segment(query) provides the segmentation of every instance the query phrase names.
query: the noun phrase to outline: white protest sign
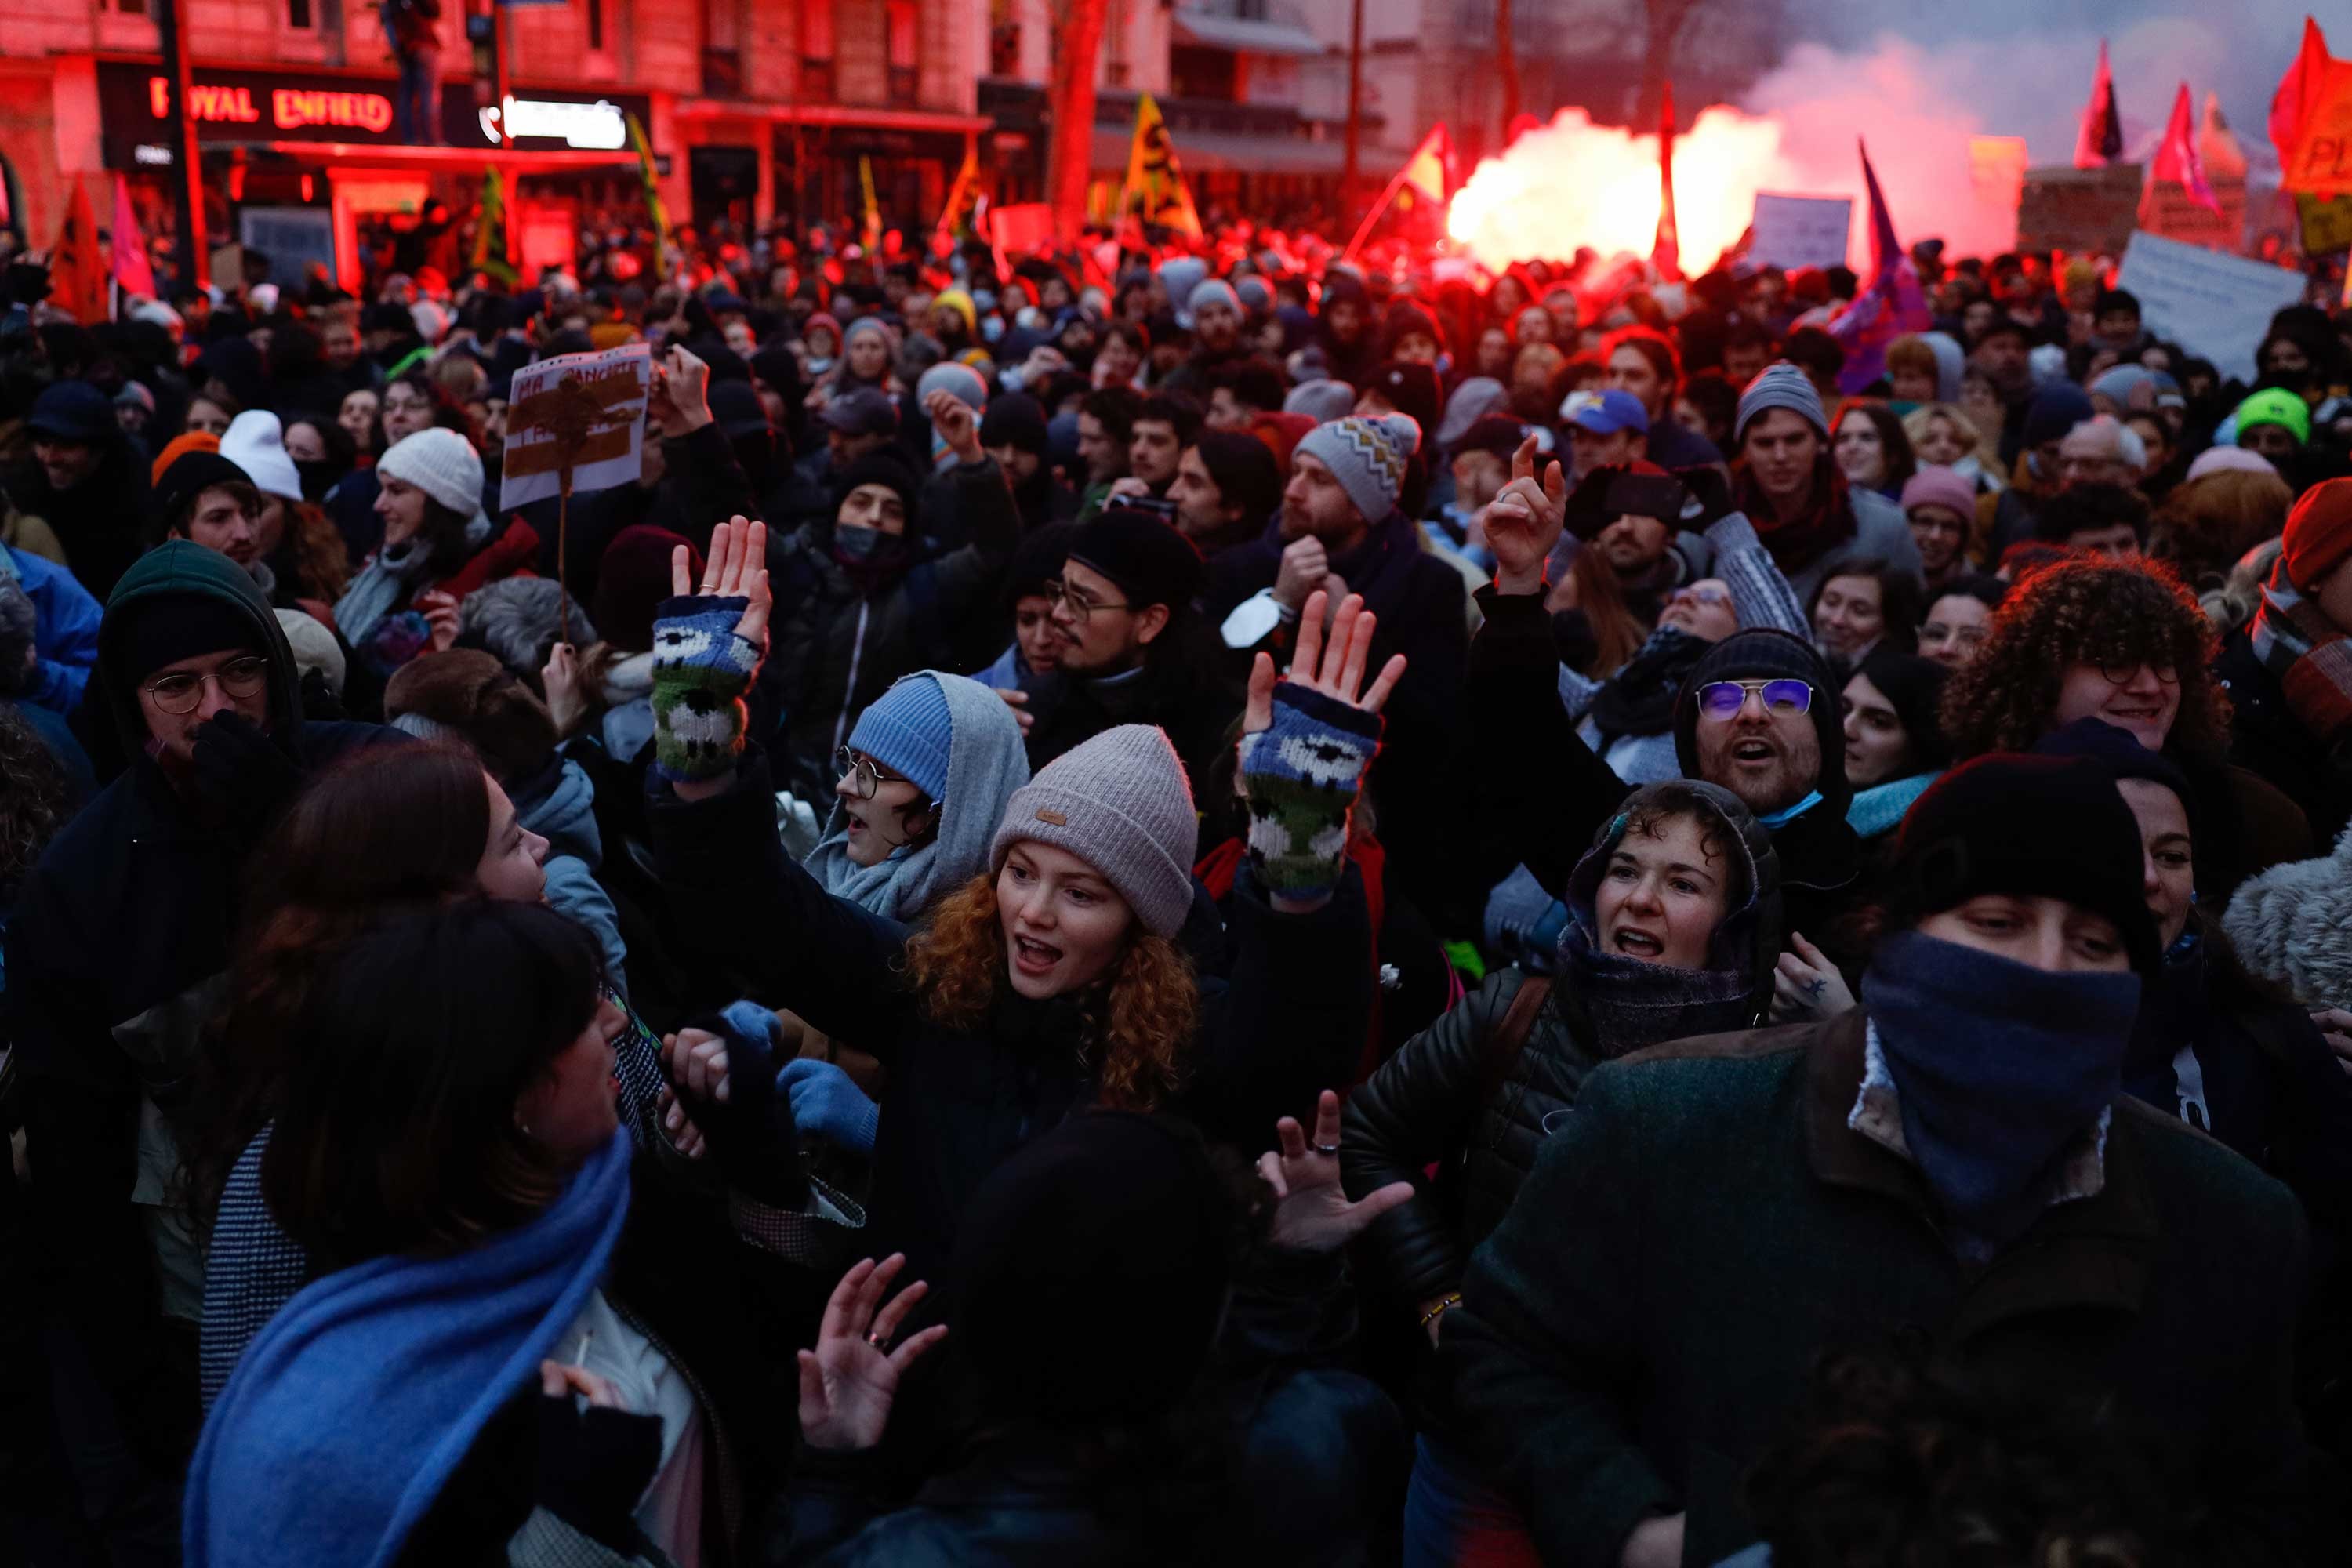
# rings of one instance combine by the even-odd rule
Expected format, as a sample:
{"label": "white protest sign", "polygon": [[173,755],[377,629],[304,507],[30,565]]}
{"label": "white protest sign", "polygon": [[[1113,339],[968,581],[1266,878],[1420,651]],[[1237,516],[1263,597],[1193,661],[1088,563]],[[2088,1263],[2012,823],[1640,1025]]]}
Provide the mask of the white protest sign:
{"label": "white protest sign", "polygon": [[1753,260],[1786,269],[1843,266],[1846,261],[1853,208],[1852,198],[1787,195],[1759,192],[1755,198],[1751,242],[1748,254]]}
{"label": "white protest sign", "polygon": [[652,373],[649,346],[638,342],[605,352],[571,354],[542,361],[517,371],[512,379],[500,496],[502,510],[562,493],[568,469],[572,493],[583,493],[635,482],[641,472],[644,418]]}
{"label": "white protest sign", "polygon": [[2223,376],[2252,382],[2256,374],[2254,354],[2276,310],[2303,300],[2305,279],[2299,272],[2138,231],[2130,237],[2118,273],[2116,286],[2139,299],[2144,326],[2157,337],[2180,342],[2191,354],[2210,360]]}

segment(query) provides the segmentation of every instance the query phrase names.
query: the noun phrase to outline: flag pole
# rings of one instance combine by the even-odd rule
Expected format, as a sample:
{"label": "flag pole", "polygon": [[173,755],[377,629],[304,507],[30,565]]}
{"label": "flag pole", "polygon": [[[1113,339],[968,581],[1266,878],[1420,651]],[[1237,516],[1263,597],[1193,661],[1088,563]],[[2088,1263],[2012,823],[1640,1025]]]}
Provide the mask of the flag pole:
{"label": "flag pole", "polygon": [[1417,150],[1388,182],[1379,200],[1372,205],[1342,253],[1342,260],[1351,258],[1367,237],[1379,218],[1388,208],[1394,198],[1407,171],[1420,153]]}

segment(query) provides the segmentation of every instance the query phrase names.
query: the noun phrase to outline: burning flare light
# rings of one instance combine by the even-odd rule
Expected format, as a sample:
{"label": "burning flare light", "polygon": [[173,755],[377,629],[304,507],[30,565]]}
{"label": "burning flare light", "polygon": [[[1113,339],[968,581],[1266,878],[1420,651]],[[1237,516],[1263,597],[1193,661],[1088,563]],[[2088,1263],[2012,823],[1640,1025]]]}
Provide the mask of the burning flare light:
{"label": "burning flare light", "polygon": [[[1581,108],[1562,109],[1550,124],[1526,132],[1500,156],[1484,159],[1451,201],[1447,232],[1491,268],[1521,259],[1570,258],[1584,245],[1606,257],[1621,251],[1648,256],[1661,207],[1657,135],[1594,125]],[[1703,270],[1738,239],[1750,222],[1757,191],[1805,191],[1794,167],[1783,155],[1778,123],[1717,105],[1702,111],[1690,130],[1675,138],[1674,169],[1683,265],[1693,273]]]}

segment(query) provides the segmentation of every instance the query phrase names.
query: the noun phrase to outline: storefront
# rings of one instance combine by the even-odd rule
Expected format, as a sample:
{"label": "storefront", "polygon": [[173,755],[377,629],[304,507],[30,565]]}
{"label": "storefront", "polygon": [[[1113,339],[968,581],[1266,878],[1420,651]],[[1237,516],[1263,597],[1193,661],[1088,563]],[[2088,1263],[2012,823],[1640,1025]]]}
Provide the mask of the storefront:
{"label": "storefront", "polygon": [[[652,125],[646,97],[517,84],[505,104],[482,102],[468,79],[443,84],[440,147],[404,144],[394,133],[392,77],[323,70],[245,70],[200,66],[194,70],[189,98],[204,166],[206,235],[216,247],[234,244],[267,257],[269,279],[292,286],[320,267],[344,288],[357,289],[372,258],[425,256],[449,272],[456,237],[438,228],[436,205],[462,216],[478,200],[486,171],[494,165],[508,173],[515,247],[524,266],[572,260],[581,223],[606,211],[642,205],[627,119]],[[123,174],[150,233],[166,229],[178,154],[167,133],[172,79],[152,61],[101,60],[96,68],[103,165]],[[501,124],[513,133],[510,145],[499,141]]]}
{"label": "storefront", "polygon": [[[728,217],[739,223],[781,222],[796,230],[818,223],[856,225],[866,208],[866,180],[871,179],[874,204],[885,226],[921,234],[936,223],[957,173],[991,123],[980,115],[924,110],[873,108],[829,103],[772,104],[736,100],[684,100],[673,110],[688,152],[697,218]],[[744,181],[756,178],[746,202]]]}

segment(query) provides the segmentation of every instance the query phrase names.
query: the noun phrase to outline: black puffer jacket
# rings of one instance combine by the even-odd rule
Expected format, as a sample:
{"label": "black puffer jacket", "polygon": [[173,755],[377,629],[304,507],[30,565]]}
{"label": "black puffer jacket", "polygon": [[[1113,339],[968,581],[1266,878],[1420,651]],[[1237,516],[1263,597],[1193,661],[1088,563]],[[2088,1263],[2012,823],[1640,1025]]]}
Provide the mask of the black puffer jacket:
{"label": "black puffer jacket", "polygon": [[[1355,1246],[1354,1261],[1368,1287],[1401,1314],[1418,1316],[1421,1303],[1459,1288],[1471,1253],[1500,1222],[1540,1153],[1549,1119],[1571,1108],[1586,1076],[1604,1060],[1666,1041],[1706,1032],[1727,1016],[1754,1026],[1770,998],[1781,923],[1780,871],[1771,837],[1728,792],[1713,785],[1680,782],[1640,790],[1627,804],[1635,806],[1664,790],[1699,791],[1739,833],[1749,897],[1717,929],[1705,975],[1737,976],[1712,999],[1644,996],[1635,1020],[1598,989],[1582,994],[1580,965],[1566,962],[1515,1058],[1497,1037],[1528,977],[1517,967],[1491,974],[1483,987],[1405,1046],[1349,1099],[1340,1156],[1344,1185],[1353,1198],[1401,1179],[1427,1189],[1423,1169],[1438,1164],[1437,1186],[1377,1221]],[[1622,816],[1606,826],[1569,881],[1571,930],[1593,927],[1593,899],[1622,830]]]}

